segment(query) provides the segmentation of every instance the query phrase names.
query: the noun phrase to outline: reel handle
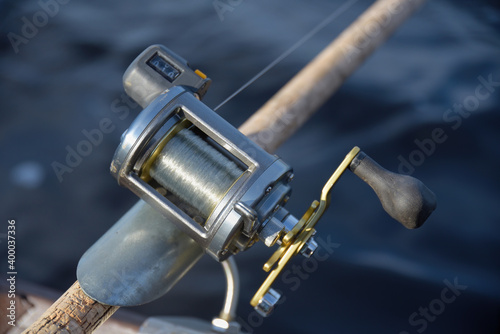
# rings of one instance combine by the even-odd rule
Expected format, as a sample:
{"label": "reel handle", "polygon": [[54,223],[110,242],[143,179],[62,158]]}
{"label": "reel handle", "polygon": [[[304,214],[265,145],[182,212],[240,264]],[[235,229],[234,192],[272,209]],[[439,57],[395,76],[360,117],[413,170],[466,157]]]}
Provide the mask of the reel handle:
{"label": "reel handle", "polygon": [[368,184],[375,192],[379,198],[384,210],[393,218],[409,229],[419,228],[436,208],[436,197],[434,193],[419,180],[408,175],[404,175],[391,172],[385,169],[363,152],[361,151],[356,156],[350,164],[349,169],[356,175]]}

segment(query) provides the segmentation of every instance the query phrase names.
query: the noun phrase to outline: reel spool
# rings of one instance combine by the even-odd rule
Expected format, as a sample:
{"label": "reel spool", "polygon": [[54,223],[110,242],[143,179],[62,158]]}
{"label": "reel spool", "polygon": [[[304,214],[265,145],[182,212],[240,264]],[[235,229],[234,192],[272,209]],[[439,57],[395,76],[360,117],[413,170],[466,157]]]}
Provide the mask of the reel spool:
{"label": "reel spool", "polygon": [[[300,252],[309,258],[318,246],[312,237],[315,233],[314,227],[330,203],[330,190],[345,170],[349,169],[369,184],[379,196],[386,211],[408,228],[419,227],[435,208],[435,195],[418,180],[386,171],[356,147],[349,153],[323,189],[320,200],[314,202],[300,220],[294,217],[284,207],[291,193],[292,168],[277,157],[267,153],[200,101],[211,82],[200,70],[193,71],[184,60],[163,46],[155,45],[145,50],[129,67],[124,76],[124,84],[127,94],[145,108],[124,134],[111,164],[111,172],[121,185],[130,189],[193,240],[217,261],[222,261],[234,254],[246,250],[259,240],[270,247],[277,243],[280,247],[263,268],[271,273],[250,303],[265,317],[270,314],[281,296],[270,287],[288,261]],[[80,281],[84,292],[86,284],[96,286],[94,277]],[[90,260],[83,255],[88,268],[98,260],[96,255]],[[141,301],[141,294],[133,302]]]}

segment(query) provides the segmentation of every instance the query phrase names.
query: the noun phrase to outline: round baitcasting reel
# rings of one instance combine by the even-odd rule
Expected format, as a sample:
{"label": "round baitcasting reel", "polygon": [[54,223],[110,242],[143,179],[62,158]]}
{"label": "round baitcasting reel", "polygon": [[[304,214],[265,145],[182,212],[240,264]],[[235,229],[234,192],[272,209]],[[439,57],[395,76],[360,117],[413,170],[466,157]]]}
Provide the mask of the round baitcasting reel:
{"label": "round baitcasting reel", "polygon": [[[277,157],[267,153],[200,101],[210,82],[200,71],[193,71],[169,50],[159,46],[152,46],[142,53],[126,72],[124,80],[127,91],[140,105],[147,106],[126,132],[112,162],[111,171],[120,184],[127,187],[174,222],[184,232],[196,241],[204,250],[218,261],[222,261],[232,254],[245,250],[260,238],[270,247],[277,239],[280,231],[294,227],[297,220],[282,208],[288,199],[291,191],[290,182],[293,176],[290,167]],[[154,83],[146,87],[142,82]]]}
{"label": "round baitcasting reel", "polygon": [[[144,108],[124,134],[111,164],[111,171],[120,184],[130,189],[199,245],[204,251],[220,262],[261,240],[268,246],[279,244],[279,248],[263,267],[271,273],[250,303],[262,314],[268,316],[280,297],[270,286],[293,255],[301,253],[310,257],[317,247],[313,237],[315,225],[329,204],[331,188],[346,169],[350,169],[374,189],[388,213],[409,228],[419,227],[435,208],[435,195],[419,181],[411,177],[391,173],[381,167],[356,147],[349,153],[324,187],[319,201],[314,201],[301,219],[294,218],[284,207],[291,193],[292,169],[279,158],[266,152],[200,101],[206,92],[211,82],[200,70],[193,71],[185,60],[163,46],[155,45],[145,50],[130,66],[123,77],[126,93]],[[146,277],[143,273],[137,273],[131,283],[139,286],[135,298],[127,299],[117,293],[104,293],[102,286],[107,279],[102,276],[88,274],[101,256],[95,245],[82,259],[78,270],[81,287],[94,299],[117,305],[131,305],[149,301],[152,297],[148,280],[163,280],[168,268]],[[123,239],[132,242],[146,233],[140,222],[136,222],[130,233],[118,228],[113,233],[123,233]],[[162,228],[159,224],[156,228],[159,234]]]}

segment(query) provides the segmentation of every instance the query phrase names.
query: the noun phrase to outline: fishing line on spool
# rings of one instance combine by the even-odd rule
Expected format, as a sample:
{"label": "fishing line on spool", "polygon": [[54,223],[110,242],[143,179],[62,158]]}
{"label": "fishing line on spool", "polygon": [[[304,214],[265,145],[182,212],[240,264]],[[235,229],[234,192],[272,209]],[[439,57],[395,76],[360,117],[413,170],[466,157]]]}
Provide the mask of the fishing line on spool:
{"label": "fishing line on spool", "polygon": [[151,167],[150,174],[159,184],[182,200],[200,211],[205,219],[209,217],[212,211],[234,182],[242,175],[243,171],[236,164],[189,129],[183,129],[172,138],[165,146]]}

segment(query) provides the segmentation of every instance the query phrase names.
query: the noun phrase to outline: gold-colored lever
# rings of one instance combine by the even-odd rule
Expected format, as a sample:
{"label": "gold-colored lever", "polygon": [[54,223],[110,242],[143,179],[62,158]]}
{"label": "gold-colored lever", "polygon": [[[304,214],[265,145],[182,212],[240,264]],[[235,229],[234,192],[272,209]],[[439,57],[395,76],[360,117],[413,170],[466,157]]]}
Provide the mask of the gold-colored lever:
{"label": "gold-colored lever", "polygon": [[314,200],[310,207],[292,230],[287,233],[283,238],[279,248],[263,266],[264,271],[271,272],[253,297],[250,303],[253,307],[257,307],[268,291],[275,280],[292,257],[298,254],[307,242],[315,232],[314,227],[329,206],[330,202],[330,191],[343,173],[347,169],[354,158],[360,151],[359,147],[354,147],[346,156],[342,162],[329,179],[323,188],[321,194],[320,201]]}

